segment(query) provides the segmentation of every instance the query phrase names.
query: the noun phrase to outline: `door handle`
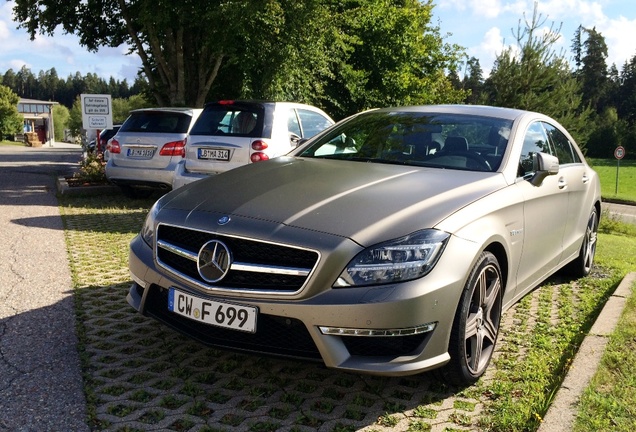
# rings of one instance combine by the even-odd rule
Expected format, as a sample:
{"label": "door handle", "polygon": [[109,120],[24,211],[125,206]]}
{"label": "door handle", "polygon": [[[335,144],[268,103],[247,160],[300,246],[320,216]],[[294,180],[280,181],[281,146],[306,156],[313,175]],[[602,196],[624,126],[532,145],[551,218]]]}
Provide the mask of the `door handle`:
{"label": "door handle", "polygon": [[585,185],[590,180],[589,176],[585,173],[582,178],[582,181]]}
{"label": "door handle", "polygon": [[561,177],[558,181],[558,188],[561,189],[565,189],[567,186],[567,180],[566,182],[565,178]]}

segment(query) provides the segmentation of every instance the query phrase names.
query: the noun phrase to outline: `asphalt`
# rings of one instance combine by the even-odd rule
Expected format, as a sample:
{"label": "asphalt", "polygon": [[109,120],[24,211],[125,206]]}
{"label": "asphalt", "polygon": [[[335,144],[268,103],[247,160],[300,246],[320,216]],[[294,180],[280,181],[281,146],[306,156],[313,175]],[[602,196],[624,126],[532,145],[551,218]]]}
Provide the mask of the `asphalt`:
{"label": "asphalt", "polygon": [[0,431],[89,431],[86,421],[86,406],[77,347],[71,277],[66,252],[63,227],[56,196],[55,177],[76,170],[82,151],[78,146],[58,145],[41,148],[0,146],[0,227],[0,310]]}
{"label": "asphalt", "polygon": [[[67,260],[63,226],[58,205],[56,179],[77,169],[81,156],[81,147],[72,144],[56,143],[52,146],[39,148],[0,146],[0,222],[3,228],[0,232],[0,309],[0,431],[90,431],[86,423],[86,405],[77,346],[71,276]],[[575,417],[578,399],[597,367],[608,337],[616,325],[632,286],[636,281],[636,272],[626,277],[605,307],[580,350],[539,431],[570,431]],[[604,208],[625,221],[636,221],[636,208],[604,203]]]}

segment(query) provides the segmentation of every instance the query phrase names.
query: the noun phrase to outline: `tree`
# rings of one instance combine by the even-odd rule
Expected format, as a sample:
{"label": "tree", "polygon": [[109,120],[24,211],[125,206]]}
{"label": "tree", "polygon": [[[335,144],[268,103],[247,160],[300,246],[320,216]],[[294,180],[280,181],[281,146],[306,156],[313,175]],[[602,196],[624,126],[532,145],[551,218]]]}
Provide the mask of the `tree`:
{"label": "tree", "polygon": [[83,46],[93,51],[102,46],[117,47],[126,42],[140,56],[149,91],[159,105],[178,105],[201,106],[210,97],[261,97],[296,100],[334,107],[336,113],[348,113],[367,107],[379,105],[461,100],[461,93],[454,90],[445,76],[445,71],[454,69],[460,48],[445,44],[436,27],[430,26],[432,0],[349,0],[344,2],[329,0],[211,0],[203,2],[196,0],[15,0],[14,17],[33,39],[37,33],[51,34],[58,29],[78,35]]}
{"label": "tree", "polygon": [[464,89],[470,91],[470,93],[466,99],[466,103],[473,104],[477,104],[481,102],[484,83],[483,74],[479,60],[472,56],[467,62],[467,72],[464,77],[462,85]]}
{"label": "tree", "polygon": [[9,136],[20,133],[23,127],[23,116],[18,111],[17,106],[20,99],[11,89],[3,85],[0,85],[0,139]]}
{"label": "tree", "polygon": [[606,61],[608,54],[608,50],[603,36],[593,28],[591,29],[583,29],[588,36],[583,44],[584,50],[584,55],[581,60],[582,65],[578,76],[582,86],[583,103],[590,104],[598,114],[604,110],[607,100],[608,82],[608,71]]}
{"label": "tree", "polygon": [[134,109],[154,107],[154,104],[150,101],[149,101],[142,95],[135,95],[128,98],[112,98],[113,122],[115,124],[120,124],[124,122],[129,115],[129,112]]}
{"label": "tree", "polygon": [[38,0],[16,0],[14,8],[15,18],[33,39],[37,33],[53,34],[59,26],[64,32],[79,35],[80,44],[92,52],[103,46],[117,47],[126,42],[140,56],[144,72],[154,96],[160,105],[202,105],[223,60],[235,51],[238,31],[242,20],[257,12],[262,2],[246,0],[138,0],[134,1],[118,0],[53,0],[45,2]]}
{"label": "tree", "polygon": [[70,117],[70,113],[68,108],[63,105],[57,104],[52,107],[53,112],[53,116],[55,141],[64,141],[65,135],[64,130],[68,128]]}
{"label": "tree", "polygon": [[585,143],[587,136],[587,124],[591,111],[582,105],[580,85],[569,69],[568,63],[563,53],[557,53],[553,47],[560,37],[559,29],[555,29],[554,24],[546,31],[542,27],[546,21],[537,11],[537,3],[530,21],[524,16],[524,27],[520,22],[515,37],[518,46],[505,49],[497,57],[492,72],[485,85],[490,103],[495,105],[541,112],[556,119],[573,134],[580,144]]}
{"label": "tree", "polygon": [[619,117],[627,120],[631,126],[636,125],[636,55],[626,62],[623,67],[620,76],[620,80],[621,84],[619,88],[619,92],[617,100],[619,101],[618,108]]}
{"label": "tree", "polygon": [[445,43],[437,27],[430,24],[433,5],[432,0],[421,1],[417,0],[388,1],[382,0],[352,0],[331,13],[335,20],[327,40],[328,44],[341,47],[325,82],[325,97],[323,106],[336,117],[342,117],[365,109],[381,106],[459,102],[463,100],[465,92],[455,89],[446,74],[446,70],[456,70],[463,51],[457,46]]}

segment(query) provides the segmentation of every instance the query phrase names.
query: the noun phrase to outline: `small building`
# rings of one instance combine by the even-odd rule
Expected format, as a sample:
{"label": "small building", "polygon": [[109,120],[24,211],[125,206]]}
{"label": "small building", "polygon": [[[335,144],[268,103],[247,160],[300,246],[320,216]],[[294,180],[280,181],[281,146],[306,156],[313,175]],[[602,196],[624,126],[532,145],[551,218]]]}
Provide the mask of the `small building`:
{"label": "small building", "polygon": [[[16,140],[21,140],[27,142],[25,138],[27,135],[35,137],[32,133],[37,133],[37,140],[40,146],[43,145],[53,146],[55,140],[54,135],[53,110],[53,105],[59,104],[56,102],[20,98],[18,105],[18,112],[24,116],[24,133],[22,137],[16,137]],[[36,143],[29,143],[32,145]]]}

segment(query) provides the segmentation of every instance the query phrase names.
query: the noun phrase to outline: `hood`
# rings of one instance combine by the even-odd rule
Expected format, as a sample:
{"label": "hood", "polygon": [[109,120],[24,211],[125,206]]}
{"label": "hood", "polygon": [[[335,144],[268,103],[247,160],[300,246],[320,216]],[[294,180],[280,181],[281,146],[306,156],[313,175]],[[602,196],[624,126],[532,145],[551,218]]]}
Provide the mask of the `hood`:
{"label": "hood", "polygon": [[474,201],[505,186],[504,178],[498,173],[473,172],[408,166],[323,159],[281,157],[265,162],[261,162],[232,170],[191,184],[174,192],[164,207],[195,212],[211,212],[250,218],[349,238],[364,246],[404,235],[421,229],[433,227],[450,215]]}

